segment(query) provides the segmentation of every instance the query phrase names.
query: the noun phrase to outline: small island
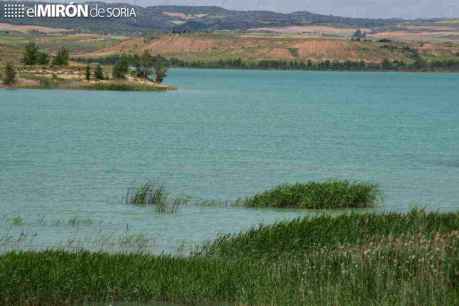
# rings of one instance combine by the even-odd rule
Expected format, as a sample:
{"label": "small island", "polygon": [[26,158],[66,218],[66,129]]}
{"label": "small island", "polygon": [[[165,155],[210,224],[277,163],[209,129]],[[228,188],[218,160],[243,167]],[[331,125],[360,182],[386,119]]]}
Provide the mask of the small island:
{"label": "small island", "polygon": [[0,88],[21,89],[59,89],[82,90],[105,90],[128,91],[161,91],[176,90],[174,87],[162,83],[167,76],[169,65],[168,60],[159,55],[153,56],[146,50],[141,56],[135,55],[136,62],[132,62],[127,55],[122,54],[116,63],[109,65],[103,65],[98,63],[84,64],[71,61],[69,52],[64,46],[52,57],[32,42],[25,46],[21,65],[15,65],[11,63],[7,63],[2,70],[3,74]]}

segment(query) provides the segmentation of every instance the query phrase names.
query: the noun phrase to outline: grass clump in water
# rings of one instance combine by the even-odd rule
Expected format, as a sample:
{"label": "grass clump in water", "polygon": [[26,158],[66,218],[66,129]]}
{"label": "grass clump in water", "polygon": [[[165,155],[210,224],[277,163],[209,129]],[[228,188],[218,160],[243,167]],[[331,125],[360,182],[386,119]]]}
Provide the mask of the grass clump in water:
{"label": "grass clump in water", "polygon": [[242,206],[259,208],[263,207],[284,208],[321,209],[363,208],[374,207],[381,197],[380,191],[377,185],[361,182],[353,182],[345,180],[328,180],[330,181],[287,184],[278,186],[272,189],[242,200]]}
{"label": "grass clump in water", "polygon": [[168,195],[163,185],[157,184],[151,182],[147,182],[134,189],[129,189],[127,196],[128,202],[129,204],[144,205],[163,205],[167,201]]}
{"label": "grass clump in water", "polygon": [[127,199],[127,203],[130,204],[145,206],[154,206],[158,212],[163,213],[176,213],[179,207],[188,203],[189,199],[185,198],[172,198],[166,190],[166,188],[162,185],[151,182],[147,182],[134,189],[129,189],[126,197]]}

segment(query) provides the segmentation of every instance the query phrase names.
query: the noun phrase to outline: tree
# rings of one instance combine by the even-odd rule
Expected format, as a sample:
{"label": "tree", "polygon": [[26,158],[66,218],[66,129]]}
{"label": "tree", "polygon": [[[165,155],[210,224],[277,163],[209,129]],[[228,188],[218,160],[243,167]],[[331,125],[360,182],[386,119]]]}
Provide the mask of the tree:
{"label": "tree", "polygon": [[49,63],[49,57],[48,53],[44,52],[38,52],[37,55],[37,59],[36,63],[40,65],[48,65]]}
{"label": "tree", "polygon": [[163,67],[155,68],[156,79],[154,80],[158,83],[162,83],[163,81],[167,76],[168,68],[165,66],[161,66]]}
{"label": "tree", "polygon": [[153,58],[153,69],[154,67],[156,77],[155,80],[158,83],[162,83],[166,76],[167,76],[168,68],[168,63],[167,59],[166,59],[160,55],[158,55]]}
{"label": "tree", "polygon": [[112,69],[112,75],[113,79],[125,79],[129,69],[129,63],[126,55],[123,54],[117,63],[116,62]]}
{"label": "tree", "polygon": [[382,69],[385,70],[391,70],[393,67],[393,63],[386,58],[385,58],[381,64]]}
{"label": "tree", "polygon": [[413,65],[415,69],[420,70],[427,68],[428,64],[421,56],[417,56],[414,61]]}
{"label": "tree", "polygon": [[37,62],[39,54],[39,47],[33,42],[29,42],[25,47],[23,55],[23,63],[26,65],[35,65]]}
{"label": "tree", "polygon": [[360,29],[359,29],[355,31],[352,36],[352,40],[360,41],[361,39],[365,39],[366,37],[366,32],[364,32]]}
{"label": "tree", "polygon": [[54,59],[52,64],[55,66],[64,66],[68,65],[69,61],[69,54],[68,50],[64,47],[63,47],[59,49]]}
{"label": "tree", "polygon": [[136,67],[136,75],[145,79],[148,79],[148,76],[151,74],[152,70],[153,62],[153,58],[149,52],[149,51],[145,50],[143,54],[138,59]]}
{"label": "tree", "polygon": [[16,77],[16,70],[13,64],[9,63],[7,63],[5,67],[5,70],[3,79],[3,83],[6,85],[11,85],[15,84],[17,80]]}
{"label": "tree", "polygon": [[89,63],[86,67],[85,72],[85,77],[87,81],[90,81],[91,77],[91,69]]}
{"label": "tree", "polygon": [[101,65],[99,63],[96,67],[94,74],[94,78],[97,80],[104,80],[105,78],[103,70]]}

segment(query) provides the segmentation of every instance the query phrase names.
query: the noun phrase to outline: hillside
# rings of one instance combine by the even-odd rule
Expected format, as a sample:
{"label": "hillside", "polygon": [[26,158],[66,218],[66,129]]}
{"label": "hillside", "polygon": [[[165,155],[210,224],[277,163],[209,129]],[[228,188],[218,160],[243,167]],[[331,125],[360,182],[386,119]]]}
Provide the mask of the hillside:
{"label": "hillside", "polygon": [[[455,20],[423,20],[407,21],[391,19],[385,20],[381,19],[373,20],[320,15],[307,12],[299,12],[288,14],[264,11],[234,11],[212,6],[152,6],[150,7],[136,7],[137,18],[100,19],[94,18],[10,19],[0,18],[0,62],[9,61],[19,61],[23,48],[27,42],[33,41],[52,54],[60,47],[65,46],[71,53],[74,58],[100,60],[105,57],[116,56],[122,53],[137,54],[147,51],[190,63],[203,63],[239,60],[250,63],[262,61],[307,62],[335,61],[340,62],[346,61],[372,63],[381,63],[385,60],[412,63],[417,60],[432,61],[452,61],[456,63],[459,58],[459,23]],[[354,40],[353,35],[359,29],[365,33],[362,39]],[[120,6],[134,7],[130,5],[118,4]],[[108,4],[98,3],[100,7]]]}
{"label": "hillside", "polygon": [[146,50],[154,54],[160,54],[164,56],[178,58],[189,61],[200,60],[213,60],[242,58],[247,61],[266,60],[305,60],[309,59],[362,60],[369,62],[378,62],[385,58],[389,58],[408,61],[410,54],[402,48],[388,49],[374,43],[343,40],[331,40],[316,38],[305,39],[301,38],[257,37],[233,35],[204,34],[175,35],[162,35],[151,40],[140,38],[127,39],[112,47],[80,55],[85,58],[95,58],[124,53],[140,53]]}
{"label": "hillside", "polygon": [[[316,24],[355,27],[368,27],[372,28],[393,25],[401,22],[401,20],[389,19],[377,19],[351,18],[327,15],[316,14],[309,12],[297,12],[288,14],[266,11],[234,11],[212,6],[159,6],[143,7],[126,4],[109,4],[112,6],[136,8],[137,18],[100,19],[60,18],[35,18],[7,19],[3,17],[3,12],[0,12],[0,22],[8,22],[18,24],[27,24],[70,29],[76,29],[80,31],[95,32],[125,33],[166,32],[188,32],[226,30],[244,30],[261,27],[272,27]],[[24,2],[28,7],[37,2]],[[99,7],[106,7],[107,4],[98,2]]]}

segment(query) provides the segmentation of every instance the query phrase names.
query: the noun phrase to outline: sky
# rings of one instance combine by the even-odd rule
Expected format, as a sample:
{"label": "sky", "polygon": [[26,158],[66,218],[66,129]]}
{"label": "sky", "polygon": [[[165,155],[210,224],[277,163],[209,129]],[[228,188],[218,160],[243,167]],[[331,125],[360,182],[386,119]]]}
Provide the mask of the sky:
{"label": "sky", "polygon": [[450,18],[459,17],[459,0],[279,0],[172,0],[117,0],[111,2],[128,2],[144,6],[161,5],[213,5],[220,6],[231,9],[246,10],[267,10],[283,12],[288,12],[305,10],[316,13],[337,15],[341,16],[379,18],[408,18],[406,19],[420,18],[445,17]]}

